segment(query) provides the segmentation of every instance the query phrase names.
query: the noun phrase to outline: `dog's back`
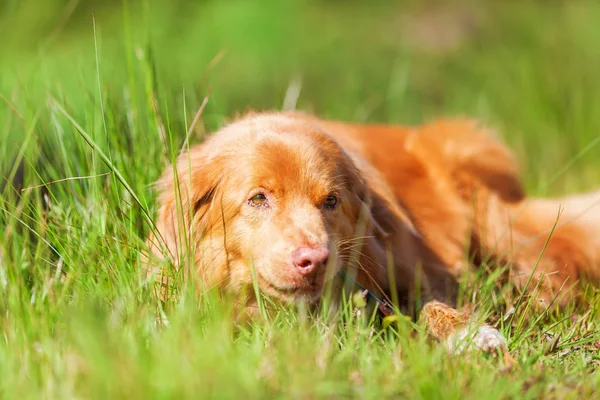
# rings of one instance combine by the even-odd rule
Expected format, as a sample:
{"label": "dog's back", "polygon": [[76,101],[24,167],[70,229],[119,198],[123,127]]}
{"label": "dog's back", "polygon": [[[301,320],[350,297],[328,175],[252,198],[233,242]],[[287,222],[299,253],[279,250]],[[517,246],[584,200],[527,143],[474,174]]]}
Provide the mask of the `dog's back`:
{"label": "dog's back", "polygon": [[448,271],[457,276],[467,271],[469,253],[477,260],[492,260],[499,266],[507,265],[511,268],[510,280],[521,288],[539,288],[538,297],[546,304],[551,303],[556,295],[563,304],[578,296],[580,278],[586,278],[595,283],[600,282],[600,191],[554,199],[538,199],[526,197],[516,160],[507,147],[501,143],[493,132],[474,121],[462,119],[439,121],[419,127],[372,125],[354,125],[335,122],[320,122],[320,126],[339,140],[350,151],[359,152],[383,174],[397,200],[407,211],[410,219],[429,247],[434,250],[445,263]]}

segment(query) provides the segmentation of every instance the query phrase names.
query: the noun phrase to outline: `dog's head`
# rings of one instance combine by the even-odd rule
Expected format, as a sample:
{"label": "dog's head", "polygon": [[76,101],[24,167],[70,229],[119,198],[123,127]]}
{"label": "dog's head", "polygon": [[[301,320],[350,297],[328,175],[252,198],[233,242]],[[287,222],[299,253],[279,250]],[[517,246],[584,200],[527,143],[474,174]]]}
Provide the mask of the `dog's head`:
{"label": "dog's head", "polygon": [[159,182],[160,208],[157,226],[169,252],[176,260],[176,265],[194,265],[194,271],[205,285],[219,285],[235,290],[249,287],[255,279],[262,291],[272,297],[288,302],[300,299],[314,301],[319,298],[325,282],[333,277],[356,245],[355,238],[364,236],[365,232],[356,232],[360,222],[369,220],[369,208],[365,201],[368,196],[366,184],[353,161],[332,138],[308,122],[277,115],[261,115],[242,119],[227,126],[204,143],[181,155],[176,165],[168,170]]}

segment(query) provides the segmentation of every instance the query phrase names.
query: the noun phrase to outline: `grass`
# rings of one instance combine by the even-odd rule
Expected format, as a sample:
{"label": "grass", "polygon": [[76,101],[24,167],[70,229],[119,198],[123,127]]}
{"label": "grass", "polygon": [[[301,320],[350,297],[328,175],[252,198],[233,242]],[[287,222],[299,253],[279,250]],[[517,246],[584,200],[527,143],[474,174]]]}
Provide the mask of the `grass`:
{"label": "grass", "polygon": [[[414,123],[442,115],[471,114],[497,127],[518,156],[531,194],[552,195],[597,188],[599,180],[600,78],[597,73],[600,6],[594,1],[530,3],[463,2],[461,6],[444,3],[426,7],[417,2],[339,3],[331,1],[285,2],[154,2],[112,1],[93,8],[85,2],[46,1],[43,9],[36,1],[7,1],[0,9],[0,70],[0,170],[6,182],[17,174],[15,159],[25,165],[21,199],[6,183],[0,195],[0,375],[1,398],[140,398],[334,397],[487,398],[592,397],[599,384],[599,292],[590,289],[586,307],[538,314],[508,288],[498,288],[494,279],[482,274],[465,280],[463,295],[506,334],[518,368],[505,372],[497,359],[478,354],[451,358],[403,319],[387,329],[346,312],[344,321],[331,324],[298,310],[282,310],[261,323],[236,328],[231,319],[231,301],[193,295],[193,289],[183,284],[181,296],[166,309],[167,325],[156,323],[156,306],[140,272],[140,254],[154,208],[151,184],[182,146],[197,111],[209,96],[201,118],[189,135],[193,144],[221,125],[226,117],[249,108],[282,108],[284,102],[323,116],[349,120]],[[419,28],[427,22],[437,28],[437,35]]]}

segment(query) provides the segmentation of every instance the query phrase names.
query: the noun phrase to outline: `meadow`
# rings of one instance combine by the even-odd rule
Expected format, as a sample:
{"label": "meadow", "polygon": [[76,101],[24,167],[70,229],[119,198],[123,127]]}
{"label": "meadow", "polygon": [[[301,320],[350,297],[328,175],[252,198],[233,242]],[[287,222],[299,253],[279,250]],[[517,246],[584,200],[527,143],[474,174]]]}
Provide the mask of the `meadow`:
{"label": "meadow", "polygon": [[517,365],[508,371],[499,359],[478,353],[453,358],[426,336],[422,327],[401,319],[387,327],[347,311],[341,321],[333,323],[298,310],[283,309],[250,326],[235,326],[232,317],[232,303],[211,295],[199,296],[183,281],[178,297],[159,308],[141,272],[140,255],[155,209],[152,183],[186,142],[197,143],[236,114],[251,109],[301,109],[326,117],[361,122],[418,123],[442,116],[471,115],[494,127],[518,156],[528,191],[537,196],[566,194],[600,187],[600,3],[591,0],[499,2],[467,0],[459,2],[294,0],[286,1],[152,1],[4,0],[0,7],[0,229],[0,397],[8,399],[135,398],[442,398],[447,399],[552,398],[592,398],[600,384],[600,291],[589,288],[584,307],[535,312],[526,298],[481,272],[465,278],[461,297],[476,305],[479,314],[504,332]]}

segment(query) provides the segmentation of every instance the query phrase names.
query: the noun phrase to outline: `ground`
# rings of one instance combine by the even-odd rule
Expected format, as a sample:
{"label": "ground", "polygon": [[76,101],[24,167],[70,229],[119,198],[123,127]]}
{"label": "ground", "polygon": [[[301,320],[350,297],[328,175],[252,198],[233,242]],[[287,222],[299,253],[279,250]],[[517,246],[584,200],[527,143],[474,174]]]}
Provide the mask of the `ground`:
{"label": "ground", "polygon": [[[599,4],[593,1],[505,2],[418,2],[254,1],[207,2],[107,1],[93,7],[90,1],[8,0],[0,8],[0,171],[0,289],[0,395],[4,398],[160,398],[317,397],[504,398],[590,398],[600,383],[599,292],[590,288],[584,307],[538,313],[530,307],[530,300],[508,287],[498,287],[495,277],[481,272],[465,279],[461,298],[476,306],[477,315],[502,330],[516,364],[509,370],[501,359],[481,354],[450,356],[424,333],[423,326],[401,319],[381,324],[358,316],[350,303],[338,323],[297,310],[283,310],[252,326],[234,326],[230,302],[199,295],[183,284],[179,298],[166,305],[161,323],[157,323],[157,306],[140,273],[140,250],[154,212],[152,183],[188,139],[195,144],[231,116],[248,109],[297,108],[328,117],[355,121],[417,123],[440,116],[471,115],[494,127],[518,156],[528,191],[533,195],[558,195],[600,187],[600,97]],[[11,184],[21,184],[20,199],[15,197]],[[199,123],[192,123],[201,108]]]}

